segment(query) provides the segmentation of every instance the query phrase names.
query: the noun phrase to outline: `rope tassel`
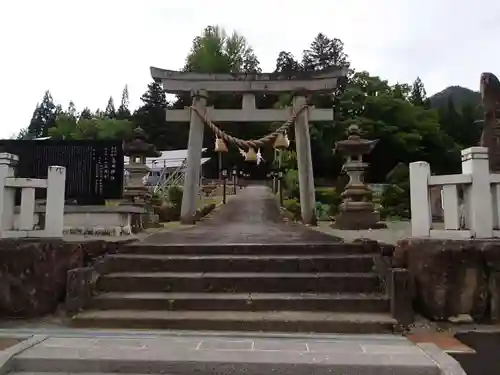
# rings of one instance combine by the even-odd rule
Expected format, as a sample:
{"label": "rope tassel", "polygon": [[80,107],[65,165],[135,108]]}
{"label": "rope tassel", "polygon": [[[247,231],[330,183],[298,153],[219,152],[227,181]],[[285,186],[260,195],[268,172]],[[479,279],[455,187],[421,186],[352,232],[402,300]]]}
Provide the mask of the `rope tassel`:
{"label": "rope tassel", "polygon": [[245,155],[245,161],[250,162],[256,162],[257,160],[257,155],[254,149],[253,148],[249,148]]}

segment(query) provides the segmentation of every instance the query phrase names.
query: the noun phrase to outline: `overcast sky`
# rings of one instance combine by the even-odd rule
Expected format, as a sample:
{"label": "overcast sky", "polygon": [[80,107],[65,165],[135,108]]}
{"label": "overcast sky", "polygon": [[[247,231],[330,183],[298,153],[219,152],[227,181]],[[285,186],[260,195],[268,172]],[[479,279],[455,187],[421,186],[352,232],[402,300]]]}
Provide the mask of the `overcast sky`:
{"label": "overcast sky", "polygon": [[126,83],[129,87],[131,108],[137,107],[150,79],[149,66],[171,69],[181,69],[194,37],[207,25],[217,24],[229,31],[236,30],[245,36],[256,52],[264,71],[273,71],[278,51],[287,50],[299,56],[318,32],[343,40],[354,67],[388,79],[390,83],[402,82],[411,83],[417,76],[421,77],[430,95],[450,85],[460,85],[477,90],[480,73],[487,70],[500,75],[500,0],[312,0],[308,1],[278,0],[211,0],[0,0],[0,137],[8,137],[28,124],[34,109],[46,90],[50,90],[56,102],[66,107],[70,99],[75,102],[79,110],[86,106],[104,109],[111,94],[119,104],[121,92]]}

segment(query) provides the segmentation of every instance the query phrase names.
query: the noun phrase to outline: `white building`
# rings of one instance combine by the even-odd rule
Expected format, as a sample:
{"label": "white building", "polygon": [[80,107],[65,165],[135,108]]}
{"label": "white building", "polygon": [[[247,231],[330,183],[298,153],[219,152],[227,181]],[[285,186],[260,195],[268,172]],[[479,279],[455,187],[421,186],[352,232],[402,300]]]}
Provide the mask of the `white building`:
{"label": "white building", "polygon": [[[146,158],[146,164],[151,170],[146,177],[145,181],[147,185],[154,186],[168,182],[172,183],[176,180],[179,182],[183,181],[183,177],[185,172],[188,149],[181,149],[181,150],[161,151],[161,155],[158,157]],[[126,166],[129,162],[129,158],[125,156],[124,159],[124,163]],[[211,158],[202,158],[201,163],[204,164]],[[201,152],[205,152],[208,149],[204,148]]]}

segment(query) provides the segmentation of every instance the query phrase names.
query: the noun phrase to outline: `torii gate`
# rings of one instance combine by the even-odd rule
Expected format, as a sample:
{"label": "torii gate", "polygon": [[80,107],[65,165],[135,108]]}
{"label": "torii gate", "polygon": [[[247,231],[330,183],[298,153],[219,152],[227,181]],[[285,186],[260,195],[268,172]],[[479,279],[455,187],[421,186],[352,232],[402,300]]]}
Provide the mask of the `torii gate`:
{"label": "torii gate", "polygon": [[[210,74],[174,71],[151,67],[151,75],[155,81],[161,82],[166,93],[179,94],[189,92],[193,99],[192,105],[198,113],[203,113],[214,122],[284,122],[288,120],[303,107],[307,105],[307,96],[312,93],[331,93],[339,86],[340,82],[347,74],[347,68],[337,68],[300,75],[291,79],[285,79],[274,73],[250,74],[241,73],[233,74]],[[322,109],[309,106],[306,110],[300,111],[295,120],[295,133],[302,219],[305,224],[316,224],[315,195],[309,129],[309,121],[334,121],[333,108]],[[196,200],[198,196],[204,126],[204,120],[190,108],[176,110],[166,110],[166,122],[190,122],[187,165],[181,211],[181,223],[193,224],[196,210]],[[255,95],[269,93],[293,93],[293,107],[282,109],[257,109],[255,103]],[[208,93],[238,93],[243,95],[242,109],[217,109],[205,106]]]}

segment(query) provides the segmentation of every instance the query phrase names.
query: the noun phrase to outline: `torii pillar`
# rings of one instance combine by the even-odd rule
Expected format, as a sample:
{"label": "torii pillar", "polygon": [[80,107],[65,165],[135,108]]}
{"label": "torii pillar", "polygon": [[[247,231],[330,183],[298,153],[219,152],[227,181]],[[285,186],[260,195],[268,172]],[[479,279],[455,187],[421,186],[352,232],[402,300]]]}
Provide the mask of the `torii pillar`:
{"label": "torii pillar", "polygon": [[[188,146],[187,161],[187,167],[185,173],[184,185],[181,210],[181,223],[186,224],[195,224],[196,203],[200,187],[201,158],[202,154],[204,130],[204,122],[194,110],[190,110],[190,122]],[[201,113],[205,113],[206,109],[207,95],[206,91],[201,90],[192,93],[192,106],[198,109]]]}
{"label": "torii pillar", "polygon": [[[297,157],[299,184],[301,212],[302,222],[309,225],[316,225],[315,198],[315,192],[310,138],[308,114],[310,108],[307,108],[298,115],[295,121],[295,134]],[[303,96],[294,96],[293,101],[294,112],[298,112],[303,106],[307,105],[307,99]]]}

